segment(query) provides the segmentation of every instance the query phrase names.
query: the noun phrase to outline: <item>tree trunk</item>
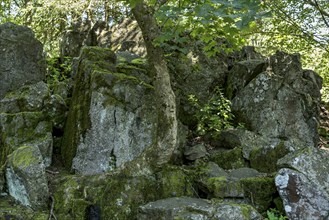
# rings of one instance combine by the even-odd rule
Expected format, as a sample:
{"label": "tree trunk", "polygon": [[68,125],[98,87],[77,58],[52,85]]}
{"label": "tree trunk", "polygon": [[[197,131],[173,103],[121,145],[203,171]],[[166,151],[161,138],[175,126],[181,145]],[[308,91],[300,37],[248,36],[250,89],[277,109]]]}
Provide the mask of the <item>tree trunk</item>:
{"label": "tree trunk", "polygon": [[151,70],[155,75],[155,92],[157,103],[158,120],[157,135],[157,144],[156,153],[157,157],[156,160],[158,166],[169,162],[176,147],[177,139],[177,128],[176,105],[175,95],[171,86],[170,77],[166,61],[165,60],[163,50],[159,47],[154,46],[153,40],[160,35],[160,30],[153,15],[152,8],[148,6],[142,1],[131,9],[142,31],[143,37],[145,42]]}

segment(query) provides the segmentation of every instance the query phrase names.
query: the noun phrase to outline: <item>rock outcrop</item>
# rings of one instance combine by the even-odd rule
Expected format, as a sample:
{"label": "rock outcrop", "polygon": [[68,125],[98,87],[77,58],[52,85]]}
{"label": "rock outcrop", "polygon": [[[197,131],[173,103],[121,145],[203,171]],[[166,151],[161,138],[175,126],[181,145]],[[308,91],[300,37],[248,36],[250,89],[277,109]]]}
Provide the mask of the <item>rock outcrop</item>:
{"label": "rock outcrop", "polygon": [[[290,219],[326,219],[329,215],[328,168],[325,162],[329,152],[316,149],[318,137],[317,132],[321,79],[314,71],[302,70],[299,56],[279,52],[267,59],[255,53],[252,47],[247,47],[241,52],[229,57],[223,54],[213,58],[206,57],[199,42],[189,43],[184,55],[171,47],[167,48],[172,55],[168,60],[179,109],[178,118],[191,129],[196,123],[193,119],[194,108],[188,100],[188,95],[195,95],[201,104],[207,102],[215,88],[227,85],[225,93],[232,101],[232,108],[236,116],[236,123],[243,122],[245,127],[229,129],[203,137],[193,137],[186,143],[187,130],[180,123],[179,142],[171,163],[156,168],[144,165],[156,161],[155,155],[158,122],[152,75],[148,70],[147,60],[134,54],[136,47],[143,46],[141,36],[136,23],[127,21],[120,25],[140,35],[131,38],[119,28],[112,33],[111,37],[117,37],[116,55],[112,50],[98,47],[85,47],[80,51],[82,45],[113,46],[95,35],[98,30],[88,27],[68,34],[65,42],[75,48],[66,48],[65,54],[74,56],[81,55],[76,59],[72,98],[65,80],[49,85],[42,81],[44,72],[33,78],[17,69],[21,65],[29,72],[39,68],[42,73],[42,65],[23,63],[28,58],[16,56],[18,52],[28,50],[30,44],[18,43],[5,50],[4,59],[19,59],[16,64],[10,64],[8,68],[0,66],[0,74],[11,73],[4,76],[8,82],[16,81],[16,73],[24,79],[14,86],[0,85],[0,197],[0,206],[8,201],[7,193],[22,205],[32,208],[35,213],[20,207],[14,207],[12,212],[8,213],[7,208],[0,210],[0,218],[44,219],[44,211],[51,205],[51,214],[60,219],[261,219],[270,208],[284,209]],[[0,50],[6,45],[1,40],[16,39],[15,30],[19,28],[25,37],[32,37],[30,30],[10,24],[3,25],[5,31],[0,31]],[[33,60],[40,56],[38,50],[30,50],[34,55]],[[69,41],[75,37],[77,42]]]}
{"label": "rock outcrop", "polygon": [[[232,109],[236,114],[238,120],[244,122],[249,129],[256,133],[269,138],[278,138],[284,140],[291,140],[292,144],[289,147],[293,150],[297,150],[306,146],[311,147],[317,146],[318,138],[317,129],[319,118],[320,90],[322,86],[322,79],[315,73],[309,70],[302,70],[300,59],[298,55],[292,55],[281,52],[278,52],[269,58],[267,63],[259,64],[255,65],[253,69],[247,70],[245,75],[255,75],[255,77],[245,80],[246,84],[243,88],[238,91],[232,101]],[[263,70],[267,66],[266,71]]]}
{"label": "rock outcrop", "polygon": [[[85,47],[81,53],[77,75],[69,114],[63,140],[62,153],[66,167],[71,167],[76,173],[85,174],[95,174],[109,171],[121,166],[139,156],[145,149],[154,145],[155,141],[157,117],[154,98],[153,87],[136,77],[129,75],[130,71],[126,73],[116,71],[116,55],[111,51],[106,49],[102,50],[94,47]],[[137,75],[144,75],[146,71],[137,67],[129,66],[138,71]]]}
{"label": "rock outcrop", "polygon": [[0,49],[1,53],[0,66],[0,76],[1,80],[0,93],[0,100],[8,91],[12,91],[21,87],[21,86],[36,83],[45,79],[46,68],[43,53],[43,46],[34,36],[32,30],[24,26],[20,26],[12,23],[5,23],[0,25]]}

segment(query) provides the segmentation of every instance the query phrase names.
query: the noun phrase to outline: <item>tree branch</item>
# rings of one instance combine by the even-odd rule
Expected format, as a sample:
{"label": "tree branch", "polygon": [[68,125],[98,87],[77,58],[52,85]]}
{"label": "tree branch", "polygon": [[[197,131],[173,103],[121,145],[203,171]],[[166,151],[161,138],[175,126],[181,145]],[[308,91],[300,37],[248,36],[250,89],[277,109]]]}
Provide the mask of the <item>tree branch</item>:
{"label": "tree branch", "polygon": [[314,4],[311,0],[307,1],[316,8],[317,8],[317,9],[320,13],[324,22],[329,29],[329,24],[326,19],[325,16],[329,17],[329,13],[326,13],[328,12],[322,10],[319,5],[317,1],[318,0],[314,0]]}

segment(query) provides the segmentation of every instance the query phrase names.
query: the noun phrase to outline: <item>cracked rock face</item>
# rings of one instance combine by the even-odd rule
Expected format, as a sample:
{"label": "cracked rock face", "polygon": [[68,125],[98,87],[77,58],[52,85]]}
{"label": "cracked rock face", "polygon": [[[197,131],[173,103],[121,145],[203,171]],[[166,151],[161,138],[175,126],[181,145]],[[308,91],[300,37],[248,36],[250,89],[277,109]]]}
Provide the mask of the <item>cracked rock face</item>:
{"label": "cracked rock face", "polygon": [[278,138],[282,140],[294,139],[295,143],[294,150],[307,146],[316,146],[318,140],[317,129],[319,114],[320,91],[322,84],[321,78],[317,74],[312,71],[302,69],[298,55],[292,55],[279,52],[269,58],[267,69],[262,68],[247,70],[252,73],[253,78],[241,89],[241,85],[232,100],[232,109],[240,120],[244,121],[250,130],[268,138]]}
{"label": "cracked rock face", "polygon": [[[64,140],[62,150],[62,155],[65,155],[64,162],[77,173],[86,175],[90,175],[109,171],[121,166],[139,156],[147,148],[154,145],[155,140],[157,117],[152,86],[131,75],[123,73],[117,73],[115,69],[115,56],[112,51],[102,50],[101,54],[96,48],[86,48],[81,54],[77,77],[67,124],[64,134]],[[93,56],[94,52],[100,54],[102,60],[113,60],[105,65],[97,63]],[[145,74],[140,69],[140,75]],[[132,70],[137,72],[137,68]]]}

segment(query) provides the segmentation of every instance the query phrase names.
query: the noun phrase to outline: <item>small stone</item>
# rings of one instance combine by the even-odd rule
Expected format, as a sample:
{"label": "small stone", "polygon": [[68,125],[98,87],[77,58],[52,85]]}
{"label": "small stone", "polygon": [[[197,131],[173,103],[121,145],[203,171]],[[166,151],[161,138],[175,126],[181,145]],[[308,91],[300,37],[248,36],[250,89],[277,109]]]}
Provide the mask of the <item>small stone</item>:
{"label": "small stone", "polygon": [[196,160],[204,157],[208,154],[206,149],[204,145],[205,144],[198,144],[188,148],[184,153],[184,154],[186,158],[187,159],[191,161],[195,161]]}

